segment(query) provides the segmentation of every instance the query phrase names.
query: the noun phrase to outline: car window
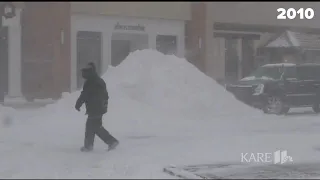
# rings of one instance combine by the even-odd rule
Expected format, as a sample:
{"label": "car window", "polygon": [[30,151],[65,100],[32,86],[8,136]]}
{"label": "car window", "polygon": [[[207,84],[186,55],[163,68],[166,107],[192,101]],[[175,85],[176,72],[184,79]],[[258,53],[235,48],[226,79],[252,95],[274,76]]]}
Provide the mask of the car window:
{"label": "car window", "polygon": [[320,80],[320,66],[299,66],[301,67],[297,67],[297,76],[298,76],[300,80]]}
{"label": "car window", "polygon": [[261,67],[255,70],[255,71],[251,73],[249,77],[254,77],[258,79],[266,79],[264,78],[271,79],[269,78],[274,79],[280,79],[280,78],[282,74],[282,68],[277,66],[265,66]]}
{"label": "car window", "polygon": [[286,79],[297,79],[296,68],[297,67],[286,67],[284,70],[284,75]]}

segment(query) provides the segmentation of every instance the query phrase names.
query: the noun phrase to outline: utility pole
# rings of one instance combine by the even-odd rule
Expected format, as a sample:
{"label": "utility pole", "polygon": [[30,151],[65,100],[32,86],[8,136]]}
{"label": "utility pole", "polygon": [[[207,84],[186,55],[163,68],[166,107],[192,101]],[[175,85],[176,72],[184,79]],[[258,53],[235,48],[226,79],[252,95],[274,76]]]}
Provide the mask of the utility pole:
{"label": "utility pole", "polygon": [[5,19],[9,19],[12,18],[16,16],[14,3],[10,2],[0,2],[0,104],[2,104],[4,103],[5,93],[5,79],[3,79],[7,77],[2,74],[4,72],[4,68],[8,68],[9,67],[4,67],[4,64],[3,66],[5,60],[2,58],[4,58],[3,53],[4,55],[3,51],[6,49],[3,46],[3,16]]}

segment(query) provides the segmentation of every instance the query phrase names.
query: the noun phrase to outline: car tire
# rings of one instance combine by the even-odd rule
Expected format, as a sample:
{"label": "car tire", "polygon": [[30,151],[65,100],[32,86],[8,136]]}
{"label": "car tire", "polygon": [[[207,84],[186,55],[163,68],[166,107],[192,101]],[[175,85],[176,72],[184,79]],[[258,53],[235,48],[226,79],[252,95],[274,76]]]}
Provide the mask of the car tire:
{"label": "car tire", "polygon": [[320,113],[320,108],[319,104],[315,104],[315,106],[314,104],[312,108],[315,113]]}
{"label": "car tire", "polygon": [[289,112],[290,108],[283,100],[284,99],[278,96],[269,96],[266,101],[265,106],[263,108],[263,112],[267,114],[273,114],[280,115],[287,114]]}

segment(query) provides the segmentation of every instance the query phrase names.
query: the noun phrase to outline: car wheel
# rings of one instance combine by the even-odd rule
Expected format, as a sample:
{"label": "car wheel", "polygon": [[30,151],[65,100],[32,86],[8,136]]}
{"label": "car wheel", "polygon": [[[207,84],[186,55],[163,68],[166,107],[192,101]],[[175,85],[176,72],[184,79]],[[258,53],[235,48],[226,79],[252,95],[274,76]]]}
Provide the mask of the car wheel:
{"label": "car wheel", "polygon": [[315,113],[320,113],[320,108],[319,104],[315,104],[315,106],[314,104],[312,108]]}
{"label": "car wheel", "polygon": [[283,101],[281,97],[273,96],[271,96],[267,98],[267,101],[263,109],[264,112],[268,114],[277,114],[275,115],[287,114],[290,108],[290,107],[286,105]]}

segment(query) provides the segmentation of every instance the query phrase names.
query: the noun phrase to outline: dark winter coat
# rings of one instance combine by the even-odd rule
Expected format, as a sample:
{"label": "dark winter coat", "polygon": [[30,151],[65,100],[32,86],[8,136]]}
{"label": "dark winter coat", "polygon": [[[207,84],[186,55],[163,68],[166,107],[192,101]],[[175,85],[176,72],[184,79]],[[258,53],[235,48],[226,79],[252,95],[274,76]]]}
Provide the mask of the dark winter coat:
{"label": "dark winter coat", "polygon": [[82,74],[85,79],[84,85],[81,94],[76,103],[76,109],[80,109],[80,108],[83,104],[84,103],[86,107],[86,113],[90,116],[100,116],[106,113],[107,109],[108,101],[109,96],[106,88],[106,84],[102,78],[98,76],[98,75],[95,70],[95,68],[87,68],[82,70]]}

